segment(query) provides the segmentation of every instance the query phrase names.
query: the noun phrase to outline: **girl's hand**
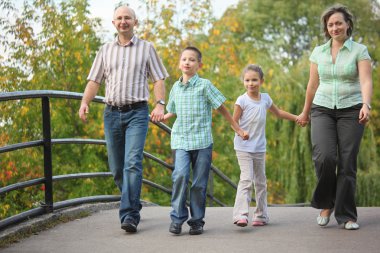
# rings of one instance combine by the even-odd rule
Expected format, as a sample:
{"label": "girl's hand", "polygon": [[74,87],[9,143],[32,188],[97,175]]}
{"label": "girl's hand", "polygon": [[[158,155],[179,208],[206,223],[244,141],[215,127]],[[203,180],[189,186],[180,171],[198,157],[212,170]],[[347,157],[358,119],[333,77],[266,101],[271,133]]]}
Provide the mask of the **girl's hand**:
{"label": "girl's hand", "polygon": [[239,136],[244,140],[248,140],[249,139],[249,135],[248,132],[245,131],[241,129],[238,131],[238,136]]}
{"label": "girl's hand", "polygon": [[303,112],[301,114],[297,116],[296,121],[296,122],[299,126],[304,127],[309,123],[310,119],[309,120],[309,115]]}

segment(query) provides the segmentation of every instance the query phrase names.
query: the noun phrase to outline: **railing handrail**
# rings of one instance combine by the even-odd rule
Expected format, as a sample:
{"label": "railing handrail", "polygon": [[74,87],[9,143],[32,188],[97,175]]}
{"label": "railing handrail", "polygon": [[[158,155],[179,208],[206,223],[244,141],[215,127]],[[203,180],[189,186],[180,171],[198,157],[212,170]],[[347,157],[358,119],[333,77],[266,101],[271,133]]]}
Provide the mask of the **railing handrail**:
{"label": "railing handrail", "polygon": [[[83,93],[71,92],[67,91],[47,90],[29,90],[27,91],[22,91],[6,92],[0,93],[0,101],[16,100],[20,99],[39,98],[45,97],[54,98],[65,98],[81,100],[83,96]],[[100,96],[96,96],[92,101],[94,102],[103,103],[104,99],[104,97]]]}
{"label": "railing handrail", "polygon": [[[43,128],[44,136],[43,140],[35,140],[21,143],[11,144],[0,148],[0,153],[9,152],[25,148],[40,146],[44,146],[44,177],[17,183],[0,188],[0,194],[4,194],[11,191],[39,184],[45,184],[45,203],[41,203],[41,207],[30,210],[10,217],[0,221],[0,230],[5,227],[33,216],[38,215],[71,205],[97,201],[102,200],[115,200],[114,195],[108,198],[103,196],[92,196],[58,202],[53,203],[52,192],[52,183],[55,181],[77,178],[99,177],[112,176],[111,172],[103,172],[81,173],[52,176],[51,151],[52,144],[86,144],[105,145],[105,140],[97,139],[65,138],[67,139],[52,139],[50,135],[50,103],[49,98],[61,98],[82,100],[83,93],[70,92],[66,91],[46,90],[30,90],[28,91],[21,91],[0,93],[0,102],[5,101],[36,98],[42,98]],[[216,167],[212,165],[211,172],[213,172],[220,178],[234,188],[237,188],[236,184],[234,183]],[[159,163],[170,170],[174,169],[173,165],[167,163],[149,153],[144,151],[144,157]],[[160,190],[171,195],[171,190],[148,180],[143,179],[143,183]],[[150,122],[156,125],[161,129],[170,134],[171,130],[168,126],[160,122]],[[216,198],[213,194],[207,193],[207,197],[221,206],[226,206],[221,201]],[[96,96],[92,102],[104,103],[104,97]],[[50,186],[51,192],[48,191]]]}

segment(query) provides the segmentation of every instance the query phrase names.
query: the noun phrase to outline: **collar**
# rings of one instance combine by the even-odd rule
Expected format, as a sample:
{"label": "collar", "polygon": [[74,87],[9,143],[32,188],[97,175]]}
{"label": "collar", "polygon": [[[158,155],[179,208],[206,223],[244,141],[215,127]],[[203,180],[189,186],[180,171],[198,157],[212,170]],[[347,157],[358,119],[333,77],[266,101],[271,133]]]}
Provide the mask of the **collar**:
{"label": "collar", "polygon": [[[352,50],[352,46],[353,42],[352,40],[348,38],[344,43],[342,47],[342,48],[346,48],[350,51]],[[322,45],[322,51],[326,51],[330,52],[331,48],[332,39],[331,38],[328,42]]]}
{"label": "collar", "polygon": [[127,44],[123,45],[119,42],[119,36],[117,35],[114,40],[114,43],[120,46],[124,46],[123,47],[127,46],[131,46],[136,44],[138,40],[137,36],[133,35],[133,36],[129,42]]}
{"label": "collar", "polygon": [[180,77],[179,80],[178,79],[180,85],[184,86],[188,84],[190,85],[188,86],[192,85],[196,85],[195,84],[199,78],[199,76],[200,75],[196,74],[194,76],[189,79],[187,83],[183,83],[182,80],[183,80],[183,76]]}

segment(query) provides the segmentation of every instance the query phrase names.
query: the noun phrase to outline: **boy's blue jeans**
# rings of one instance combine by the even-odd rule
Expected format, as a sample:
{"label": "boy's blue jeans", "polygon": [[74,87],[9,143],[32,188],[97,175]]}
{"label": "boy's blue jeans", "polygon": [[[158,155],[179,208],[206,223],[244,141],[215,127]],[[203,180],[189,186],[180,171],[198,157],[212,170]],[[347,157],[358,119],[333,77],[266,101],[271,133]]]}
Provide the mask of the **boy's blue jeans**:
{"label": "boy's blue jeans", "polygon": [[172,210],[170,214],[172,222],[182,224],[189,218],[188,208],[186,207],[187,191],[187,187],[190,176],[190,166],[192,166],[193,172],[193,178],[190,190],[190,209],[191,219],[187,222],[190,226],[195,225],[205,225],[203,219],[205,215],[206,201],[206,193],[209,175],[212,159],[212,143],[210,146],[204,149],[187,151],[179,149],[175,151],[175,168],[172,174],[172,178],[173,186],[171,203],[172,207]]}
{"label": "boy's blue jeans", "polygon": [[124,112],[113,110],[107,106],[104,112],[104,128],[107,147],[108,159],[110,170],[114,176],[114,180],[121,193],[119,216],[122,224],[127,218],[138,224],[140,220],[140,212],[141,208],[140,197],[142,181],[142,169],[143,152],[149,121],[149,115],[148,106]]}

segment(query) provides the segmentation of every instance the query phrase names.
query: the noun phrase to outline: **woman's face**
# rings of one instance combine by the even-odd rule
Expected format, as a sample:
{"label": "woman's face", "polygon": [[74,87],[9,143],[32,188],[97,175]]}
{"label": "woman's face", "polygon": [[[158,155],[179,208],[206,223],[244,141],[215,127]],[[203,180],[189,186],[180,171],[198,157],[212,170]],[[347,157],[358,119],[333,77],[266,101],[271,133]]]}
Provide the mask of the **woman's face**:
{"label": "woman's face", "polygon": [[344,16],[342,13],[338,12],[330,16],[330,17],[327,21],[327,28],[328,32],[332,39],[340,41],[343,41],[347,39],[347,31],[349,28],[349,24],[345,21]]}

